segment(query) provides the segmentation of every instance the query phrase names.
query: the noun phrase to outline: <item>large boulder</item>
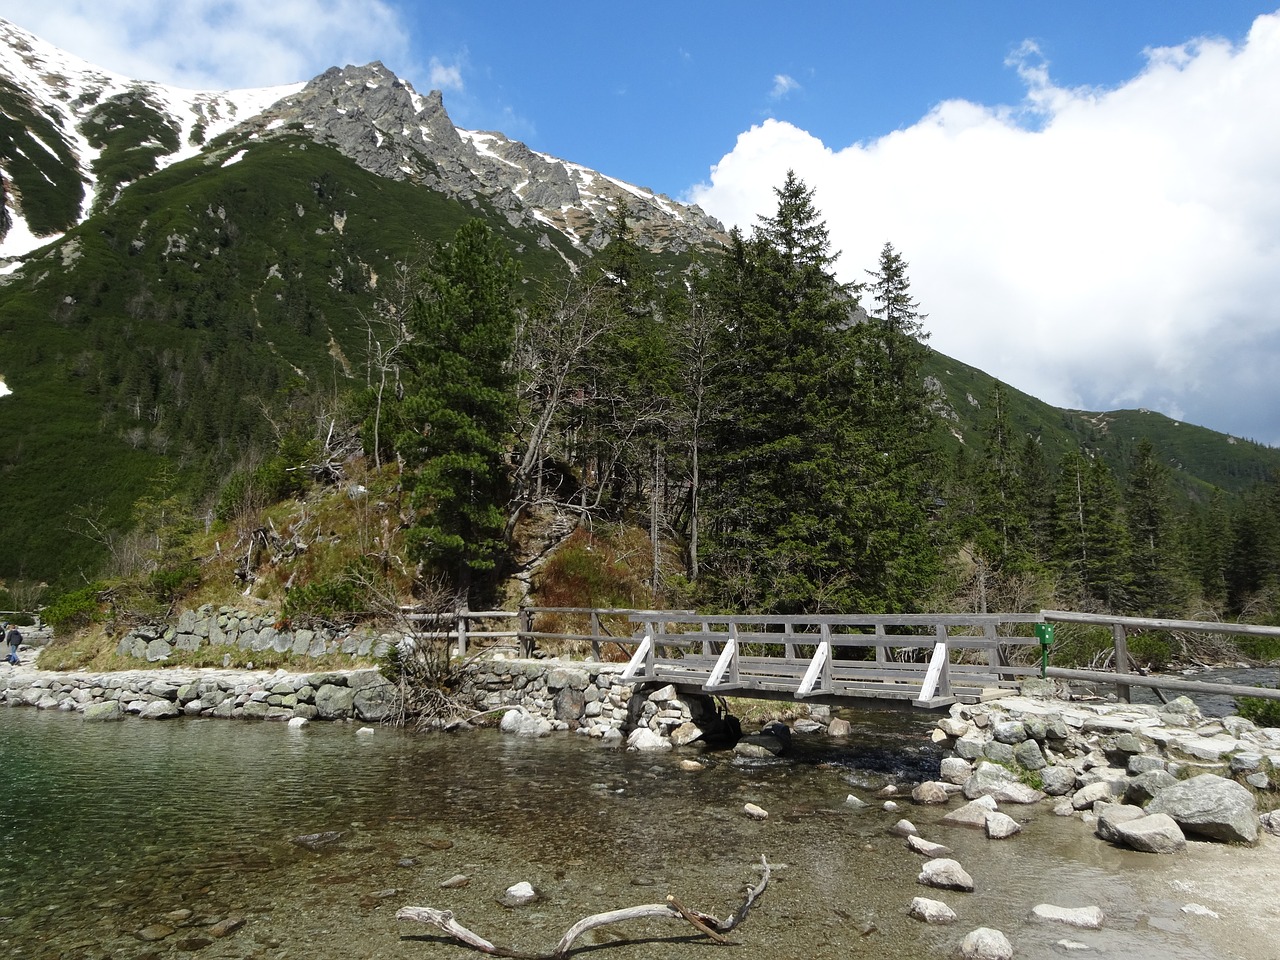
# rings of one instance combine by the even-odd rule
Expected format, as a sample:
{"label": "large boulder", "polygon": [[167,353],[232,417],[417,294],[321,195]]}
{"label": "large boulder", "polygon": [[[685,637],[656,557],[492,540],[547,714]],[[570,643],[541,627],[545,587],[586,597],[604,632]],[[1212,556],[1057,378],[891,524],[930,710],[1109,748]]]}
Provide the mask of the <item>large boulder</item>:
{"label": "large boulder", "polygon": [[1025,804],[1035,803],[1044,798],[1044,794],[1018,781],[1010,771],[996,764],[984,762],[979,762],[972,776],[964,783],[963,790],[965,797],[971,800],[988,795],[998,802]]}
{"label": "large boulder", "polygon": [[1203,774],[1163,789],[1146,807],[1148,814],[1168,814],[1185,832],[1218,841],[1255,843],[1258,836],[1258,814],[1254,795],[1238,783],[1213,774]]}
{"label": "large boulder", "polygon": [[1172,818],[1164,814],[1151,814],[1115,826],[1117,842],[1141,852],[1160,854],[1169,854],[1178,852],[1186,848],[1185,836],[1178,825]]}
{"label": "large boulder", "polygon": [[350,719],[353,713],[356,691],[346,686],[340,686],[333,684],[324,684],[317,689],[315,696],[315,704],[320,719],[329,720]]}
{"label": "large boulder", "polygon": [[86,705],[82,715],[83,720],[89,722],[104,722],[117,721],[123,719],[124,715],[119,703],[115,699]]}

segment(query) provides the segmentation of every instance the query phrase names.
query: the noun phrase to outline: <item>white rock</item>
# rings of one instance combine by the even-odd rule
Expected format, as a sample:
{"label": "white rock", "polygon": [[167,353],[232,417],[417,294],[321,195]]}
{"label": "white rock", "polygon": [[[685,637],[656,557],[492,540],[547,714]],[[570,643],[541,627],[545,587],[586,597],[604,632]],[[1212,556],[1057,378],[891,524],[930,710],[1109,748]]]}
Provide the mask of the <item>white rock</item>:
{"label": "white rock", "polygon": [[912,851],[931,858],[942,858],[951,853],[951,849],[944,845],[928,841],[918,835],[907,836],[907,845]]}
{"label": "white rock", "polygon": [[1050,922],[1055,922],[1082,929],[1097,930],[1102,928],[1104,920],[1103,910],[1096,906],[1090,906],[1075,908],[1068,908],[1045,904],[1040,904],[1033,908],[1032,915],[1034,919]]}
{"label": "white rock", "polygon": [[753,803],[747,802],[743,808],[743,812],[748,816],[756,820],[763,820],[768,818],[768,812],[761,807]]}
{"label": "white rock", "polygon": [[1013,960],[1013,949],[1007,938],[1001,931],[990,928],[978,928],[966,935],[961,944],[960,955],[967,960]]}
{"label": "white rock", "polygon": [[948,924],[954,922],[957,918],[955,912],[943,902],[922,897],[914,897],[908,910],[908,915],[913,918],[931,924]]}
{"label": "white rock", "polygon": [[918,877],[918,882],[932,887],[970,891],[974,889],[973,880],[957,861],[946,857],[927,861]]}
{"label": "white rock", "polygon": [[356,731],[357,735],[364,736],[370,736],[374,735],[376,731],[370,727],[361,727]]}
{"label": "white rock", "polygon": [[911,821],[904,818],[899,820],[894,826],[890,828],[890,832],[899,836],[909,837],[918,835],[919,831]]}
{"label": "white rock", "polygon": [[1209,908],[1197,903],[1188,903],[1180,908],[1182,912],[1190,915],[1201,916],[1215,919],[1220,919],[1219,914]]}
{"label": "white rock", "polygon": [[288,728],[293,729],[301,729],[309,726],[310,722],[306,717],[292,717],[288,722]]}
{"label": "white rock", "polygon": [[537,899],[537,893],[529,882],[521,882],[508,887],[499,901],[504,905],[511,907],[525,905],[531,903]]}
{"label": "white rock", "polygon": [[627,737],[627,749],[640,752],[659,752],[673,749],[670,741],[646,727],[638,727]]}

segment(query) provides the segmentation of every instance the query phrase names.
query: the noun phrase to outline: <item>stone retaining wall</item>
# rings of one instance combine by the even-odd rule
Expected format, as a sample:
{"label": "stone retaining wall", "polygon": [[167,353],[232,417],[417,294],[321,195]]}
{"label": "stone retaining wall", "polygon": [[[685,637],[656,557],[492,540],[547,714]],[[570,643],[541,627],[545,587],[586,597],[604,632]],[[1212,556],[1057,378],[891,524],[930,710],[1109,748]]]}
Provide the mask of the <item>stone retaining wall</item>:
{"label": "stone retaining wall", "polygon": [[345,631],[330,629],[292,629],[274,612],[253,612],[233,607],[206,604],[193,611],[183,611],[176,624],[144,625],[130,630],[119,642],[117,649],[120,654],[153,663],[163,663],[174,651],[195,651],[207,647],[233,647],[254,652],[265,651],[315,657],[336,654],[356,656],[380,656],[396,638],[363,630]]}

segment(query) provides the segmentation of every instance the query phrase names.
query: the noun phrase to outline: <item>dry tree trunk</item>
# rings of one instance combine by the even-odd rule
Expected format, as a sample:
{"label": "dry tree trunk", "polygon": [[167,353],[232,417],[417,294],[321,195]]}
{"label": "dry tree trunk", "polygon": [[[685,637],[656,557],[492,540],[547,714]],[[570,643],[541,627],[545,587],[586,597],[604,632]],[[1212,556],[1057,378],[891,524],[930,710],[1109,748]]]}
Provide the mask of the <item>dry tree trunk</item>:
{"label": "dry tree trunk", "polygon": [[730,943],[725,935],[744,922],[752,906],[763,893],[770,879],[771,871],[766,858],[761,856],[762,876],[758,884],[747,887],[743,902],[729,918],[722,921],[711,915],[685,907],[676,897],[669,895],[664,903],[645,904],[591,915],[578,921],[565,933],[550,953],[528,953],[496,945],[458,923],[451,911],[409,905],[397,911],[396,918],[435,926],[458,942],[487,955],[525,960],[560,960],[571,952],[573,943],[585,932],[602,926],[635,919],[656,918],[687,922],[700,934],[720,944]]}

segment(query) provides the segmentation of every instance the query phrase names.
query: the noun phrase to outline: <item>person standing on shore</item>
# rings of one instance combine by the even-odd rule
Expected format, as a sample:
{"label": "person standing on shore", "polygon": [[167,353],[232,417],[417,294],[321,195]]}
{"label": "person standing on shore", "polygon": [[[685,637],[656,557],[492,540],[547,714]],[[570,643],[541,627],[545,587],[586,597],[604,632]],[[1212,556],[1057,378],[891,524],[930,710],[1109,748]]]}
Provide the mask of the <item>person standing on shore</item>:
{"label": "person standing on shore", "polygon": [[3,632],[4,640],[8,648],[7,662],[15,666],[19,664],[18,651],[22,641],[22,637],[16,626],[10,623],[5,623],[3,627]]}

